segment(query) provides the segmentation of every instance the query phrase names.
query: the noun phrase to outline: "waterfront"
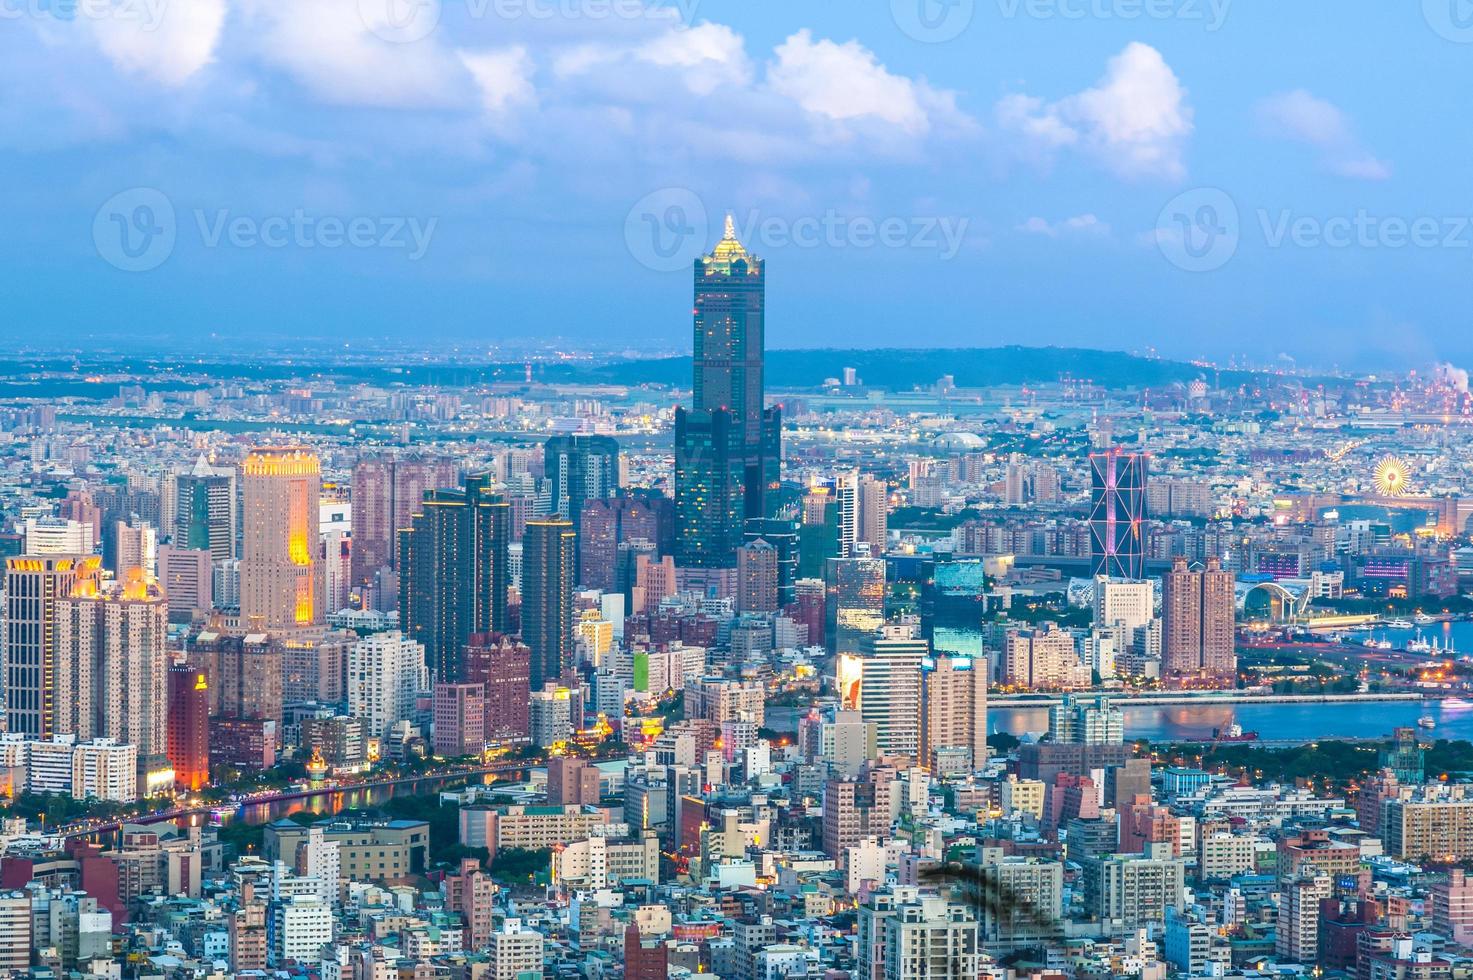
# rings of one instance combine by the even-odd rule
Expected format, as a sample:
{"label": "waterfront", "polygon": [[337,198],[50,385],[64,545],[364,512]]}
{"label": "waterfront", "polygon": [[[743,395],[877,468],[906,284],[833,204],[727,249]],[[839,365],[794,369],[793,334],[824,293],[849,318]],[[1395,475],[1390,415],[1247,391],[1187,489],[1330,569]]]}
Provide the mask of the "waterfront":
{"label": "waterfront", "polygon": [[416,796],[464,785],[473,781],[486,784],[509,781],[505,775],[484,773],[431,776],[400,784],[362,788],[348,788],[306,797],[260,803],[242,803],[230,812],[221,812],[214,822],[224,825],[240,821],[253,825],[267,823],[300,812],[337,814],[346,811],[375,808],[396,796]]}
{"label": "waterfront", "polygon": [[[1246,731],[1256,731],[1262,740],[1274,742],[1306,742],[1324,739],[1389,737],[1393,728],[1415,726],[1420,715],[1429,715],[1437,722],[1433,730],[1422,730],[1423,737],[1473,741],[1473,700],[1452,698],[1438,701],[1358,702],[1328,702],[1308,704],[1256,704],[1164,706],[1122,705],[1126,738],[1159,742],[1211,738],[1214,730],[1238,724]],[[989,731],[1021,735],[1047,731],[1047,707],[990,707],[988,717]]]}

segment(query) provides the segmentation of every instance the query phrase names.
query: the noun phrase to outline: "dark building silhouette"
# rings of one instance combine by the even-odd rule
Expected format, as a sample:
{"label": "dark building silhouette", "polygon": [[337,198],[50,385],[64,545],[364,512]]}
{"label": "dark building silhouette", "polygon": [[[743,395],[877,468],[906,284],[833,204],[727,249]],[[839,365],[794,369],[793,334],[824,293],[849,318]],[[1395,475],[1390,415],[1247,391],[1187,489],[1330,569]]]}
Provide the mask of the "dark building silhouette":
{"label": "dark building silhouette", "polygon": [[462,489],[429,491],[408,527],[399,530],[400,614],[403,634],[423,644],[433,680],[456,682],[465,681],[460,662],[461,651],[472,634],[507,629],[507,599],[509,579],[510,511],[505,500],[488,492],[489,476],[467,476]]}
{"label": "dark building silhouette", "polygon": [[573,634],[574,566],[577,536],[572,523],[557,514],[545,519],[528,522],[523,542],[520,619],[522,638],[531,651],[530,681],[532,690],[541,690],[548,681],[554,681],[573,666],[574,647]]}
{"label": "dark building silhouette", "polygon": [[765,276],[763,260],[749,254],[736,237],[730,217],[723,237],[710,254],[696,259],[694,269],[693,407],[677,409],[675,423],[676,565],[689,568],[734,568],[745,519],[768,516],[765,501],[769,488],[776,488],[780,478],[780,410],[764,404]]}
{"label": "dark building silhouette", "polygon": [[544,474],[550,485],[549,511],[567,516],[579,531],[585,503],[589,501],[604,500],[615,496],[619,485],[619,445],[611,436],[591,434],[566,434],[550,437],[544,445]]}

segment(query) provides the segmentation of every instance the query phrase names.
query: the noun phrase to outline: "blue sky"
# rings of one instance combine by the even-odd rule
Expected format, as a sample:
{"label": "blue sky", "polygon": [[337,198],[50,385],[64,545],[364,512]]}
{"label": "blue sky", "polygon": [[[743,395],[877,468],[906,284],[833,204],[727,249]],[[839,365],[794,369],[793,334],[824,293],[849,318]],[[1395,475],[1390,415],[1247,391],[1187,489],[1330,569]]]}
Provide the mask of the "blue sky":
{"label": "blue sky", "polygon": [[265,340],[441,339],[473,348],[525,337],[673,350],[689,343],[688,258],[717,235],[726,210],[769,266],[769,347],[1067,344],[1207,357],[1379,367],[1473,360],[1465,319],[1473,273],[1473,136],[1464,120],[1473,69],[1473,11],[1464,0],[951,0],[680,0],[655,9],[631,0],[341,0],[9,0],[0,4],[0,163],[7,177],[0,329],[10,341],[212,337],[231,348]]}

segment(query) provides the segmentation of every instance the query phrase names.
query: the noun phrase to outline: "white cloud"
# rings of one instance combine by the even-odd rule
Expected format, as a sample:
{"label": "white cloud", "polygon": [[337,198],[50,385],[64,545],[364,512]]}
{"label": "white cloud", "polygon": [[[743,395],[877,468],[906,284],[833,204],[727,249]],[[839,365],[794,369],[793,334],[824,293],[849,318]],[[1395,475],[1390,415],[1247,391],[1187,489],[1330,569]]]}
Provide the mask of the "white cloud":
{"label": "white cloud", "polygon": [[465,65],[436,42],[436,35],[410,43],[392,43],[372,33],[360,14],[356,0],[312,0],[302,3],[282,3],[277,0],[242,0],[241,13],[257,58],[285,73],[317,99],[328,104],[388,108],[444,107],[469,102]]}
{"label": "white cloud", "polygon": [[909,136],[924,136],[940,123],[954,128],[968,128],[972,122],[956,108],[954,92],[932,89],[926,82],[891,73],[870,50],[853,40],[840,44],[828,39],[814,39],[810,30],[804,29],[792,35],[774,49],[774,59],[767,65],[766,84],[770,90],[792,101],[818,120],[839,125],[834,132],[843,139],[852,135],[846,124],[877,124]]}
{"label": "white cloud", "polygon": [[1026,233],[1054,237],[1069,235],[1096,237],[1108,237],[1111,230],[1109,224],[1101,220],[1094,213],[1085,213],[1052,223],[1042,217],[1034,216],[1018,226],[1016,230]]}
{"label": "white cloud", "polygon": [[1016,93],[999,101],[994,112],[1000,126],[1021,136],[1024,154],[1049,158],[1062,147],[1084,149],[1111,172],[1126,178],[1158,177],[1176,180],[1186,175],[1183,152],[1193,129],[1193,110],[1187,103],[1187,93],[1158,50],[1148,45],[1134,41],[1108,62],[1105,73],[1096,86],[1054,102]]}
{"label": "white cloud", "polygon": [[752,66],[746,54],[743,38],[728,26],[710,23],[703,23],[694,27],[670,30],[646,42],[637,49],[637,57],[652,65],[680,70],[687,88],[698,95],[708,95],[723,87],[750,85],[752,78]]}
{"label": "white cloud", "polygon": [[531,79],[533,68],[532,61],[525,47],[519,45],[501,50],[477,52],[464,51],[458,52],[460,59],[476,82],[484,109],[492,115],[499,115],[513,107],[534,101],[535,93]]}
{"label": "white cloud", "polygon": [[117,68],[130,75],[141,75],[170,87],[178,87],[213,60],[226,17],[226,0],[191,0],[171,3],[155,2],[130,4],[114,8],[109,16],[80,18],[90,25],[99,47]]}
{"label": "white cloud", "polygon": [[1363,148],[1348,116],[1335,105],[1304,90],[1300,89],[1277,94],[1259,103],[1258,115],[1266,130],[1272,135],[1313,146],[1321,151],[1321,160],[1324,167],[1334,174],[1357,179],[1384,180],[1391,176],[1391,167]]}

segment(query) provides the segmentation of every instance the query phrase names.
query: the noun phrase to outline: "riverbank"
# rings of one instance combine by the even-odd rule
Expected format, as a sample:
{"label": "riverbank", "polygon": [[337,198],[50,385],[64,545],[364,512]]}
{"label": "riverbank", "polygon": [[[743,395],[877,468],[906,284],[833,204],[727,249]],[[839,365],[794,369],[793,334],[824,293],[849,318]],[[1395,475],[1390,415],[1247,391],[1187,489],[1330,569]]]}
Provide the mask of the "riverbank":
{"label": "riverbank", "polygon": [[[1332,703],[1386,703],[1443,699],[1455,696],[1446,692],[1387,692],[1300,694],[1255,694],[1231,691],[1194,693],[1190,692],[1119,694],[1104,690],[1075,693],[1074,698],[1108,697],[1116,706],[1155,707],[1209,705],[1327,704]],[[1054,706],[1063,703],[1063,695],[1023,694],[1005,694],[989,696],[989,706],[1022,708]]]}

